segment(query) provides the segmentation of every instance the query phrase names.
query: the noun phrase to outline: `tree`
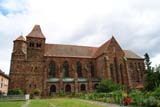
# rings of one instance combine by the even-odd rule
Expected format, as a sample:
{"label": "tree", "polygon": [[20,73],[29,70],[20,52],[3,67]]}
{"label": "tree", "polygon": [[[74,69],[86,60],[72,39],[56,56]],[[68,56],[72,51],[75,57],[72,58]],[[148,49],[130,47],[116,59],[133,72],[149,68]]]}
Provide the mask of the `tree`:
{"label": "tree", "polygon": [[149,53],[145,53],[144,58],[145,56],[145,60],[146,70],[149,71],[151,70],[151,65],[152,61],[151,63],[150,58],[148,54]]}
{"label": "tree", "polygon": [[116,83],[111,80],[102,80],[98,86],[97,88],[97,92],[106,92],[106,93],[110,92],[121,89],[123,87],[121,85]]}
{"label": "tree", "polygon": [[144,85],[146,90],[148,91],[152,91],[157,87],[160,85],[160,65],[155,67],[151,67],[151,63],[150,58],[147,52],[144,56],[145,56],[145,62],[146,68],[145,77],[145,81]]}

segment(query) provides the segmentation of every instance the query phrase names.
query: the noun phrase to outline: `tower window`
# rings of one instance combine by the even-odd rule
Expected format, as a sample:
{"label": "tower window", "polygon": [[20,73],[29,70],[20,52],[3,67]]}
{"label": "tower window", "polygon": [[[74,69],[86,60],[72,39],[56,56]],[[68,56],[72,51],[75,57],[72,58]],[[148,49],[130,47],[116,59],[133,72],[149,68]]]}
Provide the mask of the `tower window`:
{"label": "tower window", "polygon": [[41,46],[41,43],[37,43],[36,46],[38,48],[42,47]]}
{"label": "tower window", "polygon": [[29,45],[29,47],[34,47],[34,43],[32,42],[30,42]]}

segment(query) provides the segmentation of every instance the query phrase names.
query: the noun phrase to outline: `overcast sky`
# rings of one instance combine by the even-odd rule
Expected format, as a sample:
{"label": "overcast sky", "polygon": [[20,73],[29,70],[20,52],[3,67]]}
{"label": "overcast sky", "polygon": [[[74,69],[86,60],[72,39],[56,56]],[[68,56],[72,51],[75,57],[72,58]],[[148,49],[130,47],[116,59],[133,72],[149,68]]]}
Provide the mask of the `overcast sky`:
{"label": "overcast sky", "polygon": [[150,56],[152,61],[152,65],[159,64],[160,58],[160,47],[159,49],[160,41],[160,0],[0,0],[0,69],[6,73],[9,74],[11,54],[13,46],[13,42],[18,36],[22,34],[25,36],[30,32],[35,24],[39,24],[46,38],[46,43],[67,44],[83,45],[92,46],[99,46],[109,39],[110,39],[113,34],[117,40],[122,48],[131,50],[135,52],[139,55],[143,57],[144,53],[148,52]]}

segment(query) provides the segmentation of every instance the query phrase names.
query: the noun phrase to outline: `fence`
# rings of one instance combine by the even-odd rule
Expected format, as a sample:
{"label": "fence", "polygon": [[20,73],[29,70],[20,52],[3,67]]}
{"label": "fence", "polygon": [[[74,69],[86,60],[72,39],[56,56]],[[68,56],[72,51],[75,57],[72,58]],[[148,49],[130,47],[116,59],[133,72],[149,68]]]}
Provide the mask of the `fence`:
{"label": "fence", "polygon": [[20,100],[18,101],[23,100],[29,100],[29,96],[30,98],[29,94],[25,94],[27,95],[9,95],[5,96],[1,95],[0,98],[0,102],[5,101],[15,101]]}

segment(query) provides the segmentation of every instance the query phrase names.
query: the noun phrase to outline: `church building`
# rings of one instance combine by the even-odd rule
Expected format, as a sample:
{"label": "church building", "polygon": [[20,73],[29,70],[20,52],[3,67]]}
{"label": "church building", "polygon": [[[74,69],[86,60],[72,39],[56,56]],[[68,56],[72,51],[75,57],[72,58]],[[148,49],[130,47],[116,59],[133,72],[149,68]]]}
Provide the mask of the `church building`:
{"label": "church building", "polygon": [[39,89],[41,93],[41,96],[49,96],[55,93],[63,92],[68,93],[73,93],[86,92],[86,93],[95,91],[96,88],[102,79],[110,79],[117,83],[122,84],[128,87],[133,88],[140,84],[143,84],[144,70],[144,59],[139,56],[135,53],[129,50],[123,50],[118,43],[114,37],[111,38],[99,47],[79,46],[73,45],[53,44],[49,44],[45,42],[46,38],[43,34],[39,25],[35,25],[31,32],[25,37],[21,36],[14,40],[13,49],[11,59],[10,74],[10,78],[9,89],[19,88],[25,92],[32,95],[35,89]]}

